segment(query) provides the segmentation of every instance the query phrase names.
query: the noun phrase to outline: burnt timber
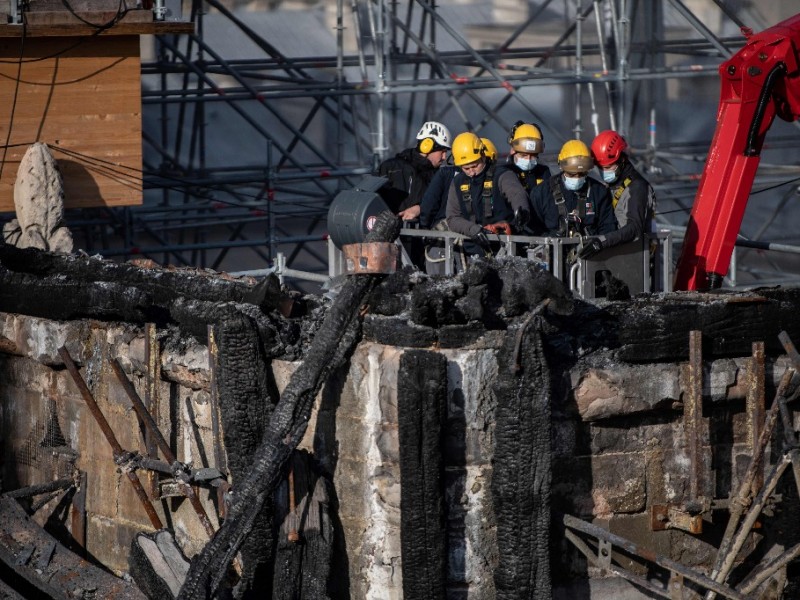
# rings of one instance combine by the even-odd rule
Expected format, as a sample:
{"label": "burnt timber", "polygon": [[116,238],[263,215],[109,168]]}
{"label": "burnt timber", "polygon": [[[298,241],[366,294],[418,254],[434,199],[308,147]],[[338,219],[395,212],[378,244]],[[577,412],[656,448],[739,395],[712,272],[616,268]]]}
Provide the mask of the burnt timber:
{"label": "burnt timber", "polygon": [[[559,282],[519,260],[477,262],[464,276],[441,281],[405,271],[387,276],[357,304],[364,321],[347,338],[359,344],[351,362],[384,348],[378,363],[391,364],[396,353],[403,376],[392,381],[404,406],[421,394],[432,394],[427,405],[445,402],[444,411],[420,417],[441,428],[439,464],[435,440],[419,437],[424,429],[396,413],[401,439],[416,439],[425,448],[425,456],[399,456],[395,483],[383,490],[388,502],[403,473],[420,473],[417,496],[401,485],[396,507],[416,505],[434,526],[421,530],[410,514],[402,523],[401,534],[421,541],[405,553],[428,551],[429,579],[403,581],[403,586],[436,594],[458,590],[486,599],[523,580],[530,589],[552,588],[554,595],[588,573],[584,592],[603,576],[627,568],[643,591],[658,577],[646,557],[676,555],[692,575],[712,566],[723,535],[727,505],[748,466],[758,432],[749,419],[750,379],[760,361],[766,409],[791,361],[778,335],[800,341],[800,290],[773,288],[733,294],[669,294],[587,303],[572,298]],[[332,305],[327,299],[286,295],[274,282],[227,278],[216,273],[107,262],[87,256],[61,256],[0,246],[0,311],[7,320],[26,316],[95,330],[121,323],[134,336],[148,324],[155,324],[163,354],[188,346],[190,338],[208,344],[208,326],[219,328],[220,410],[223,444],[234,488],[245,478],[281,395],[270,368],[280,361],[296,362],[305,356]],[[516,550],[504,528],[508,521],[499,499],[512,479],[517,486],[510,499],[540,485],[538,508],[551,504],[554,524],[562,512],[607,527],[620,538],[636,538],[640,555],[608,550],[615,565],[583,562],[564,530],[556,527],[548,544],[541,536],[543,515],[523,506],[513,509],[529,515],[531,544]],[[315,443],[317,470],[333,483],[334,500],[327,506],[340,512],[330,529],[347,550],[347,562],[329,569],[341,579],[327,588],[330,597],[359,597],[364,593],[353,566],[361,560],[348,525],[359,509],[343,501],[357,498],[351,489],[364,484],[348,461],[347,439],[336,434],[337,453]],[[494,452],[525,431],[494,431],[518,390],[517,379],[535,394],[534,406],[547,410],[524,421],[529,431],[542,418],[552,420],[552,434],[534,442],[553,446],[552,455],[522,478],[519,469],[489,469],[470,481],[477,464],[492,464]],[[766,500],[760,530],[749,535],[727,586],[738,586],[762,557],[780,560],[778,547],[791,549],[800,539],[796,529],[797,493],[788,476]],[[269,501],[247,520],[250,535],[237,533],[243,560],[240,586],[272,585],[274,556],[257,548],[281,549]],[[4,327],[0,343],[3,378],[15,372],[11,362],[21,358],[63,372],[61,358]],[[103,391],[98,353],[113,357],[117,351],[68,332],[62,341],[92,385]],[[344,366],[329,373],[317,415],[316,436],[325,425],[321,417],[339,412],[337,428],[357,406],[347,399]],[[457,380],[472,376],[462,351],[497,361],[484,373],[490,384],[478,404],[481,427],[469,416],[467,390],[474,382]],[[401,359],[410,347],[447,357],[447,400],[411,372],[423,368],[442,374],[435,361]],[[3,488],[45,483],[48,473],[27,469],[17,481],[10,448],[4,451]],[[687,413],[695,416],[697,484],[681,466],[691,445],[683,439]],[[215,513],[214,526],[239,523],[212,489],[201,495]],[[483,527],[473,524],[474,498],[483,498],[489,487],[496,503]],[[393,456],[397,433],[387,416],[382,437],[373,440],[384,457]],[[690,367],[694,359],[701,375],[698,412],[690,413]],[[661,531],[650,527],[650,510],[662,508],[675,521]],[[481,560],[495,580],[480,585],[470,574]],[[472,555],[441,555],[442,548],[460,548],[467,540],[478,545]],[[139,378],[148,368],[130,355],[121,368]],[[784,443],[775,436],[768,456],[771,467]],[[190,557],[200,557],[207,540],[198,535]],[[513,559],[506,573],[494,572],[500,556]],[[702,516],[702,531],[690,534],[692,514]],[[689,576],[681,585],[704,594]],[[777,430],[792,429],[793,411]],[[582,541],[594,550],[610,541]],[[168,422],[180,408],[164,406]],[[342,569],[350,569],[349,584],[341,582]],[[775,595],[780,582],[764,580]],[[792,411],[791,388],[782,394]],[[298,444],[303,432],[296,429],[291,444]],[[752,344],[763,341],[760,360]],[[105,393],[116,403],[123,392]],[[172,513],[163,500],[156,509]],[[166,437],[177,445],[177,432]]]}

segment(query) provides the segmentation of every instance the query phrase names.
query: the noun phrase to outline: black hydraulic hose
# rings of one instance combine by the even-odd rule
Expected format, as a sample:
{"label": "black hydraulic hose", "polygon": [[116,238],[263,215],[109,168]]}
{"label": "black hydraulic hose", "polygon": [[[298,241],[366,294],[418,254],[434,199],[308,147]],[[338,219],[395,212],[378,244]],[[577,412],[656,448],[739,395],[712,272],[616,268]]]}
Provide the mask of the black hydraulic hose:
{"label": "black hydraulic hose", "polygon": [[757,156],[760,152],[760,148],[756,148],[756,141],[766,108],[768,102],[772,100],[772,90],[778,75],[782,76],[786,74],[787,70],[785,63],[781,62],[775,65],[770,71],[765,79],[764,85],[762,88],[755,114],[749,130],[747,141],[747,145],[744,152],[744,156]]}

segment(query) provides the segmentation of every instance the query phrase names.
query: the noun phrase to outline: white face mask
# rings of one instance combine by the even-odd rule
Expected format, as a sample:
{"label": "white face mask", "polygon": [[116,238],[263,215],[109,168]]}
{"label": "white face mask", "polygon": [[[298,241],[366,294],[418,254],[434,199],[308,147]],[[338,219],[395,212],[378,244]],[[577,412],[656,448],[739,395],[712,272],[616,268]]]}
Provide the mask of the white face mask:
{"label": "white face mask", "polygon": [[514,161],[517,167],[524,171],[528,171],[534,168],[538,163],[537,158],[523,158],[516,155],[514,157]]}
{"label": "white face mask", "polygon": [[584,185],[586,178],[585,176],[576,178],[572,177],[567,177],[565,176],[563,177],[566,189],[572,191],[576,191],[580,189]]}
{"label": "white face mask", "polygon": [[609,170],[603,169],[602,174],[604,182],[609,183],[614,182],[617,178],[617,170]]}

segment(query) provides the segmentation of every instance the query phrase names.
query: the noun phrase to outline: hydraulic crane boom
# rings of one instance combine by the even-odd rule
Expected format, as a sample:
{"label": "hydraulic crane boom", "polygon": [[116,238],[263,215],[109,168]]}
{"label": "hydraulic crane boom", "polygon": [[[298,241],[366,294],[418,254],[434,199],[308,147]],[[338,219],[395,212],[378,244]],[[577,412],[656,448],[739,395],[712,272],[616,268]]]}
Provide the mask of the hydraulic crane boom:
{"label": "hydraulic crane boom", "polygon": [[689,220],[673,288],[680,290],[718,288],[726,274],[760,159],[764,138],[776,115],[787,121],[800,119],[800,13],[758,34],[746,30],[747,44],[736,54],[720,66],[721,92],[716,129]]}

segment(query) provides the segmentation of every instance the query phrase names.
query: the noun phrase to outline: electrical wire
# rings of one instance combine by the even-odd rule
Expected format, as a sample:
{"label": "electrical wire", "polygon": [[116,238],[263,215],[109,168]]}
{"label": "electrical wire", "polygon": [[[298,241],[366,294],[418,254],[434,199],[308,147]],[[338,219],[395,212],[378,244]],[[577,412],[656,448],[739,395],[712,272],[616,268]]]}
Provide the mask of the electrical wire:
{"label": "electrical wire", "polygon": [[[40,57],[23,60],[21,56],[19,62],[26,63],[33,63],[48,60],[62,55],[76,48],[97,36],[103,32],[117,24],[131,9],[122,10],[123,0],[120,0],[117,12],[114,17],[104,24],[94,24],[85,20],[76,13],[68,3],[67,0],[62,1],[70,13],[82,22],[95,29],[90,35],[81,37],[74,43],[52,54]],[[0,64],[17,64],[18,61],[6,60],[0,59]],[[26,26],[25,13],[23,11],[23,39],[26,34],[25,26]]]}
{"label": "electrical wire", "polygon": [[0,181],[2,180],[2,176],[7,156],[7,152],[9,145],[13,127],[21,77],[26,34],[27,34],[25,13],[23,11],[22,35],[20,43],[20,50],[17,74],[12,102],[7,134],[6,141],[3,151],[2,163],[0,161]]}

